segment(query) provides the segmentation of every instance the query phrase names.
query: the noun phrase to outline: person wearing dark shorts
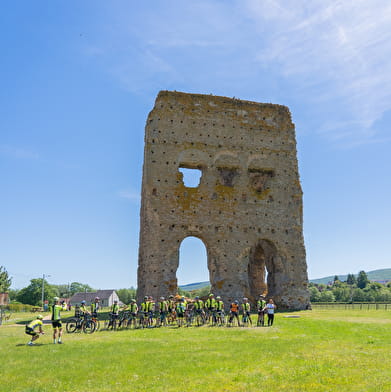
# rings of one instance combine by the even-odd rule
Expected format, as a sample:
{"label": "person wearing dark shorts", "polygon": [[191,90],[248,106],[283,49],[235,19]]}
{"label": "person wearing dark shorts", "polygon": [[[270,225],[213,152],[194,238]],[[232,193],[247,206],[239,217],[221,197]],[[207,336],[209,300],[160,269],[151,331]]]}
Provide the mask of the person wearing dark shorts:
{"label": "person wearing dark shorts", "polygon": [[274,321],[274,317],[275,309],[277,308],[272,298],[270,298],[268,303],[266,304],[265,309],[267,313],[268,319],[268,326],[272,326]]}
{"label": "person wearing dark shorts", "polygon": [[[39,334],[44,334],[43,330],[42,329],[43,323],[42,321],[43,317],[42,315],[38,315],[36,319],[32,321],[27,325],[26,324],[25,333],[31,336],[31,339],[27,344],[31,346],[34,345],[34,341],[38,339],[39,338]],[[35,328],[39,327],[39,332],[35,332]]]}
{"label": "person wearing dark shorts", "polygon": [[54,303],[52,307],[52,316],[51,318],[53,330],[53,342],[55,345],[57,341],[58,344],[62,344],[62,326],[61,317],[60,313],[63,308],[60,304],[59,302],[59,298],[58,297],[54,297]]}

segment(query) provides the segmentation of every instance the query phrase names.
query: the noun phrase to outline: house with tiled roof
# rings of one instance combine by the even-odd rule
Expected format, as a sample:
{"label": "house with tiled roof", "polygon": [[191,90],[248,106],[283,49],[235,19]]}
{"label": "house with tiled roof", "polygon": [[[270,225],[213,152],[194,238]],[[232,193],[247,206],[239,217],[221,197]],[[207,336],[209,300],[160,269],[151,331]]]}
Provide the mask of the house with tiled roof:
{"label": "house with tiled roof", "polygon": [[120,303],[119,298],[115,290],[99,290],[95,292],[83,292],[75,293],[70,299],[70,304],[73,306],[78,305],[84,300],[88,306],[94,301],[96,297],[99,297],[101,306],[104,307],[111,306],[116,299]]}

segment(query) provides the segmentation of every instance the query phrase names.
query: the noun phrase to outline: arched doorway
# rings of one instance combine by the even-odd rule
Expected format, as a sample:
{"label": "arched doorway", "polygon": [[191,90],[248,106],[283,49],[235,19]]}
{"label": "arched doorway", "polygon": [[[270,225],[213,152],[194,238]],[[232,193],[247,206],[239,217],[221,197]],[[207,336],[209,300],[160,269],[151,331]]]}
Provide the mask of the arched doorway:
{"label": "arched doorway", "polygon": [[260,240],[251,248],[249,256],[248,273],[248,281],[251,300],[256,300],[260,294],[271,296],[274,295],[276,286],[275,275],[277,268],[276,260],[277,256],[277,250],[273,243],[267,240]]}
{"label": "arched doorway", "polygon": [[193,236],[185,237],[179,246],[179,262],[176,274],[177,277],[178,287],[195,283],[202,283],[207,282],[210,286],[210,276],[208,267],[207,252],[206,246],[202,240]]}

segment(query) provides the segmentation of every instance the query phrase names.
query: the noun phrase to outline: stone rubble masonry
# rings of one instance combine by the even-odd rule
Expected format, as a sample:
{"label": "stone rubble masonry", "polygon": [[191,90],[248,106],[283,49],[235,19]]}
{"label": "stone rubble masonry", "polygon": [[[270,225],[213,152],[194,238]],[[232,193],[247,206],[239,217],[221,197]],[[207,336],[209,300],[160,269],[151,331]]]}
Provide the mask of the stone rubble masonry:
{"label": "stone rubble masonry", "polygon": [[[302,191],[299,178],[294,125],[288,108],[280,105],[252,102],[217,96],[160,91],[146,124],[142,192],[138,279],[138,300],[149,294],[156,298],[177,293],[177,273],[180,243],[189,235],[201,239],[205,245],[212,292],[222,297],[226,305],[233,300],[247,297],[254,303],[261,293],[273,298],[279,309],[305,309],[309,307],[308,278],[302,227]],[[185,186],[180,168],[199,170],[202,174],[199,185],[195,187]],[[199,261],[195,259],[193,268],[197,270]]]}

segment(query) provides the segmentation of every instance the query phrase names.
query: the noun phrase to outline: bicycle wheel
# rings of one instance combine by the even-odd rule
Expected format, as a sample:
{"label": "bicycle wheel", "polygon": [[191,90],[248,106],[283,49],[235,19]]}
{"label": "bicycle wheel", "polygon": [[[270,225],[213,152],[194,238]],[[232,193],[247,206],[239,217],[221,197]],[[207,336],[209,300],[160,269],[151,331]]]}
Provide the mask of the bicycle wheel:
{"label": "bicycle wheel", "polygon": [[83,321],[82,328],[83,332],[89,334],[95,332],[96,325],[94,321],[90,320],[86,320],[88,321]]}
{"label": "bicycle wheel", "polygon": [[66,325],[66,329],[67,333],[74,333],[77,329],[78,324],[78,320],[75,318],[71,318],[73,319],[68,320]]}
{"label": "bicycle wheel", "polygon": [[128,319],[124,319],[120,320],[118,324],[118,328],[122,328],[124,329],[128,328]]}
{"label": "bicycle wheel", "polygon": [[95,327],[95,331],[99,331],[100,329],[100,321],[97,319],[92,320],[94,321],[96,326]]}

